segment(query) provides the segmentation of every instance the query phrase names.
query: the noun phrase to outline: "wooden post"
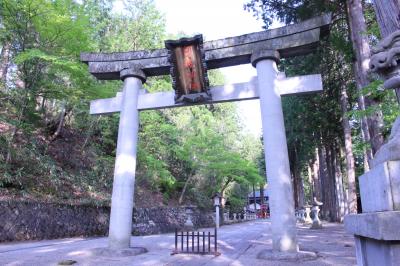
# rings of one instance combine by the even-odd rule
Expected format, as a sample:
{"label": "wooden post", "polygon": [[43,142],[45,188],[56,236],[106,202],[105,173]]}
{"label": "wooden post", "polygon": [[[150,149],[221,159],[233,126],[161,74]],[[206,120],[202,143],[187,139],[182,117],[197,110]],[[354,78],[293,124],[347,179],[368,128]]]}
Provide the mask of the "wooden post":
{"label": "wooden post", "polygon": [[210,232],[208,232],[208,253],[210,253]]}
{"label": "wooden post", "polygon": [[214,236],[214,243],[215,255],[219,254],[218,253],[217,248],[217,230],[215,227]]}
{"label": "wooden post", "polygon": [[187,243],[186,251],[189,252],[189,230],[186,235],[186,245]]}
{"label": "wooden post", "polygon": [[177,252],[178,248],[177,250],[178,242],[178,230],[176,227],[175,232],[175,252]]}
{"label": "wooden post", "polygon": [[183,237],[184,233],[182,231],[181,233],[181,251],[183,251]]}
{"label": "wooden post", "polygon": [[194,230],[192,233],[192,251],[194,254]]}
{"label": "wooden post", "polygon": [[203,230],[203,254],[205,251],[205,233]]}
{"label": "wooden post", "polygon": [[201,233],[197,232],[197,253],[201,252],[200,251],[200,247],[199,249],[200,246],[200,244],[199,237],[200,239],[200,234]]}

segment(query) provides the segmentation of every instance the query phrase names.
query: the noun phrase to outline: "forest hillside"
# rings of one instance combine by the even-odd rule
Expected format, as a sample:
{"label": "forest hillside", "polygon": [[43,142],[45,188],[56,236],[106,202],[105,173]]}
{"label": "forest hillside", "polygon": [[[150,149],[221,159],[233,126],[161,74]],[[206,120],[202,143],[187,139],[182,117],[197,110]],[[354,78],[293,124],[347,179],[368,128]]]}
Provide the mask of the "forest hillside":
{"label": "forest hillside", "polygon": [[[0,42],[1,46],[0,69],[0,196],[2,200],[14,199],[72,203],[109,204],[111,192],[119,115],[89,116],[89,100],[114,96],[122,87],[122,81],[107,82],[98,81],[88,73],[87,66],[79,61],[80,52],[111,52],[162,48],[166,38],[178,38],[182,36],[167,36],[164,28],[165,20],[152,1],[124,1],[124,10],[113,12],[113,1],[33,0],[5,0],[0,2]],[[193,204],[203,207],[211,206],[210,197],[218,190],[231,199],[232,207],[243,208],[249,186],[266,182],[261,177],[258,164],[261,153],[261,140],[243,132],[235,104],[220,104],[159,111],[145,111],[140,114],[140,138],[136,184],[136,206]],[[149,78],[144,86],[149,92],[172,90],[169,76],[154,78]],[[212,70],[209,74],[211,85],[223,84],[224,78],[220,72]]]}
{"label": "forest hillside", "polygon": [[[166,39],[178,39],[186,34],[167,36],[165,29],[165,19],[152,0],[136,0],[124,1],[124,9],[118,12],[113,11],[113,1],[101,0],[1,0],[0,8],[0,200],[14,199],[76,203],[109,204],[113,172],[119,115],[89,116],[89,100],[114,96],[123,87],[120,81],[99,81],[89,75],[86,65],[79,61],[80,52],[113,52],[162,48]],[[282,98],[296,209],[315,199],[324,202],[321,213],[324,219],[341,222],[345,214],[360,211],[358,177],[370,169],[370,163],[378,149],[384,144],[394,120],[399,115],[398,96],[394,90],[384,90],[380,77],[370,71],[367,64],[373,48],[381,37],[374,8],[370,1],[333,1],[319,0],[305,1],[295,0],[281,1],[243,0],[244,12],[249,12],[264,22],[264,28],[269,29],[274,21],[290,24],[329,12],[333,19],[329,36],[323,40],[318,51],[310,55],[282,60],[279,68],[289,76],[320,73],[323,79],[324,93]],[[262,141],[243,130],[236,104],[226,103],[173,109],[141,112],[136,187],[136,206],[194,204],[203,208],[211,208],[211,197],[217,190],[225,195],[233,209],[242,210],[249,192],[263,189],[266,182]],[[148,78],[145,87],[149,92],[172,90],[170,76]],[[224,84],[224,78],[219,71],[209,71],[211,85]]]}

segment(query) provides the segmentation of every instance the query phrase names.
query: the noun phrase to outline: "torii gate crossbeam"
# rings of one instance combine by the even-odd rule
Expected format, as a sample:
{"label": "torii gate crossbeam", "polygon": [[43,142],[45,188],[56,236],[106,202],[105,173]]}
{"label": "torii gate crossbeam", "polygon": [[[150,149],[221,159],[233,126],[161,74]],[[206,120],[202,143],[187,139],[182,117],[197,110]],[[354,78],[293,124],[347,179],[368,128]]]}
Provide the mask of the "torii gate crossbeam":
{"label": "torii gate crossbeam", "polygon": [[[210,89],[213,99],[207,103],[220,103],[225,102],[246,100],[259,99],[258,86],[257,77],[253,77],[250,82],[242,83],[230,84],[212,87]],[[318,74],[286,78],[283,72],[278,74],[279,86],[279,93],[281,96],[314,93],[312,92],[322,91],[322,84],[321,75]],[[175,95],[174,91],[170,91],[153,93],[148,93],[143,90],[139,93],[138,108],[139,111],[160,109],[182,107],[189,106],[189,104],[175,103],[174,97]],[[118,92],[116,96],[112,98],[95,100],[90,103],[90,114],[94,115],[116,113],[121,111],[122,105],[122,93]],[[205,103],[197,103],[201,105]]]}

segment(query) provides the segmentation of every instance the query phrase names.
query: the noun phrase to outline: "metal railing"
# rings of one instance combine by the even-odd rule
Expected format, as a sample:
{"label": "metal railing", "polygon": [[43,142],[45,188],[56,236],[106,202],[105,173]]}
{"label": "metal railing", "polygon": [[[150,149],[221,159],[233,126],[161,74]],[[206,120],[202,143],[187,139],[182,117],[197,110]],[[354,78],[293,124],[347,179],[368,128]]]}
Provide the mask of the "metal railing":
{"label": "metal railing", "polygon": [[[224,218],[224,223],[228,224],[233,223],[239,222],[243,222],[257,219],[257,215],[254,213],[246,212],[242,215],[241,213],[233,213],[231,217],[230,217],[229,213],[225,213],[223,214]],[[232,216],[232,220],[231,218]]]}
{"label": "metal railing", "polygon": [[183,253],[188,254],[203,254],[201,255],[211,254],[217,256],[221,255],[218,251],[217,240],[217,230],[215,227],[213,235],[209,230],[208,232],[202,231],[186,231],[178,232],[178,229],[175,230],[175,248],[171,255]]}

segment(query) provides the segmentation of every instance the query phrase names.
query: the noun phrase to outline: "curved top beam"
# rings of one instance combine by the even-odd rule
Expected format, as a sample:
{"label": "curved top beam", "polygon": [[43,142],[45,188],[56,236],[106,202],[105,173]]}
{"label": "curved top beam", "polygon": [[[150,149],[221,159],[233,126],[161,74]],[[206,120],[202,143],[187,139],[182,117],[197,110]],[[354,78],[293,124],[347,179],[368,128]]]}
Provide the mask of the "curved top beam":
{"label": "curved top beam", "polygon": [[[331,14],[327,14],[298,23],[279,28],[211,41],[204,43],[206,62],[208,69],[212,69],[250,63],[251,54],[255,51],[262,49],[278,50],[282,58],[290,57],[309,53],[314,51],[318,45],[320,38],[328,34],[331,21]],[[89,64],[89,72],[99,79],[104,80],[110,80],[119,79],[119,73],[122,69],[129,68],[134,66],[142,68],[147,76],[168,75],[170,66],[167,59],[167,49],[158,49],[156,50],[150,50],[110,53],[81,53],[81,61]]]}

